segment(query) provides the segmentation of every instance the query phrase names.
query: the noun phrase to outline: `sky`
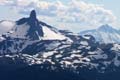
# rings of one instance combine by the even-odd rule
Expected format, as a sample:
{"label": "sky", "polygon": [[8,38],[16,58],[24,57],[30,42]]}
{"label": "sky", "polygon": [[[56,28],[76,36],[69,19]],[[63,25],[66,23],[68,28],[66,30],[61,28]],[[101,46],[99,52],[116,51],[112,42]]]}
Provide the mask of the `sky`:
{"label": "sky", "polygon": [[112,26],[117,29],[120,29],[120,17],[119,15],[120,11],[119,6],[120,8],[119,2],[120,4],[120,0],[0,0],[0,20],[9,20],[16,21],[21,18],[24,17],[28,17],[30,13],[31,10],[35,9],[37,13],[37,16],[39,20],[47,23],[53,26],[58,28],[59,29],[66,29],[77,33],[84,30],[93,29],[100,27],[102,25],[108,24]]}

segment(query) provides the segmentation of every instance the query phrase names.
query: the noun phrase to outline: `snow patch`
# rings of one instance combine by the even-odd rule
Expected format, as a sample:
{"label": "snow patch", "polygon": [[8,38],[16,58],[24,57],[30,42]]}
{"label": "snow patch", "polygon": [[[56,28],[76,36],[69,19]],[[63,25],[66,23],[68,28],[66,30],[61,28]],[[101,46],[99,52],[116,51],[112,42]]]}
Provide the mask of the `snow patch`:
{"label": "snow patch", "polygon": [[59,33],[57,33],[49,29],[48,27],[44,26],[42,27],[44,35],[43,40],[65,40],[66,38],[66,37]]}
{"label": "snow patch", "polygon": [[88,42],[86,41],[81,41],[80,44],[87,46],[88,44]]}

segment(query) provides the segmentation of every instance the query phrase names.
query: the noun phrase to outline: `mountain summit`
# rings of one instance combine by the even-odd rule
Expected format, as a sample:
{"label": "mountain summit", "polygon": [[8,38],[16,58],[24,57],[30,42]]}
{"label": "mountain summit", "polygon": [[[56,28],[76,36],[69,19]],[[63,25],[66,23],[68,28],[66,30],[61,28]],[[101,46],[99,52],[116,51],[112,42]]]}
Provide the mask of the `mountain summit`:
{"label": "mountain summit", "polygon": [[36,11],[34,10],[32,10],[30,14],[30,18],[34,20],[37,19],[36,16]]}
{"label": "mountain summit", "polygon": [[29,17],[27,18],[23,18],[17,21],[16,22],[15,28],[14,26],[13,29],[9,32],[12,34],[9,34],[9,36],[15,38],[19,38],[33,40],[63,40],[68,39],[63,35],[55,28],[54,28],[51,26],[45,23],[38,20],[36,15],[36,11],[34,10],[32,10]]}
{"label": "mountain summit", "polygon": [[109,31],[111,32],[116,31],[114,32],[118,31],[111,26],[107,24],[101,26],[97,29],[103,31],[107,32],[106,31],[110,32]]}

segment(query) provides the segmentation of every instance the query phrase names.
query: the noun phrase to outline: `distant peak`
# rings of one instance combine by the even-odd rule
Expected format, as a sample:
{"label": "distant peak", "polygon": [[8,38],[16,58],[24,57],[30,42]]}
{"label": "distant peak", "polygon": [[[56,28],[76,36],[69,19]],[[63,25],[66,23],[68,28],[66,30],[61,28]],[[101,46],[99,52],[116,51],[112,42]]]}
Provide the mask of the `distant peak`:
{"label": "distant peak", "polygon": [[101,26],[100,25],[99,29],[113,29],[110,25],[106,24]]}
{"label": "distant peak", "polygon": [[32,10],[30,14],[30,18],[35,19],[36,19],[36,11],[34,10]]}

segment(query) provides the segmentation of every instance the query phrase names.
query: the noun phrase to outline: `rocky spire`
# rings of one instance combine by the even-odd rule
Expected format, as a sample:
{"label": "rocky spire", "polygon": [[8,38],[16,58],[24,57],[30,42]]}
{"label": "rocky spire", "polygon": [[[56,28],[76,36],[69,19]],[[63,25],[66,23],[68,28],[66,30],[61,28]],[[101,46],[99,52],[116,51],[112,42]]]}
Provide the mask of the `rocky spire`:
{"label": "rocky spire", "polygon": [[32,10],[30,14],[30,18],[34,20],[37,19],[36,16],[36,11],[34,10]]}
{"label": "rocky spire", "polygon": [[30,17],[28,19],[28,21],[27,21],[30,26],[29,31],[28,29],[27,33],[28,31],[27,36],[30,36],[28,37],[32,40],[40,40],[40,37],[43,37],[43,32],[42,28],[39,24],[39,22],[36,15],[36,11],[34,10],[32,10],[30,14]]}

